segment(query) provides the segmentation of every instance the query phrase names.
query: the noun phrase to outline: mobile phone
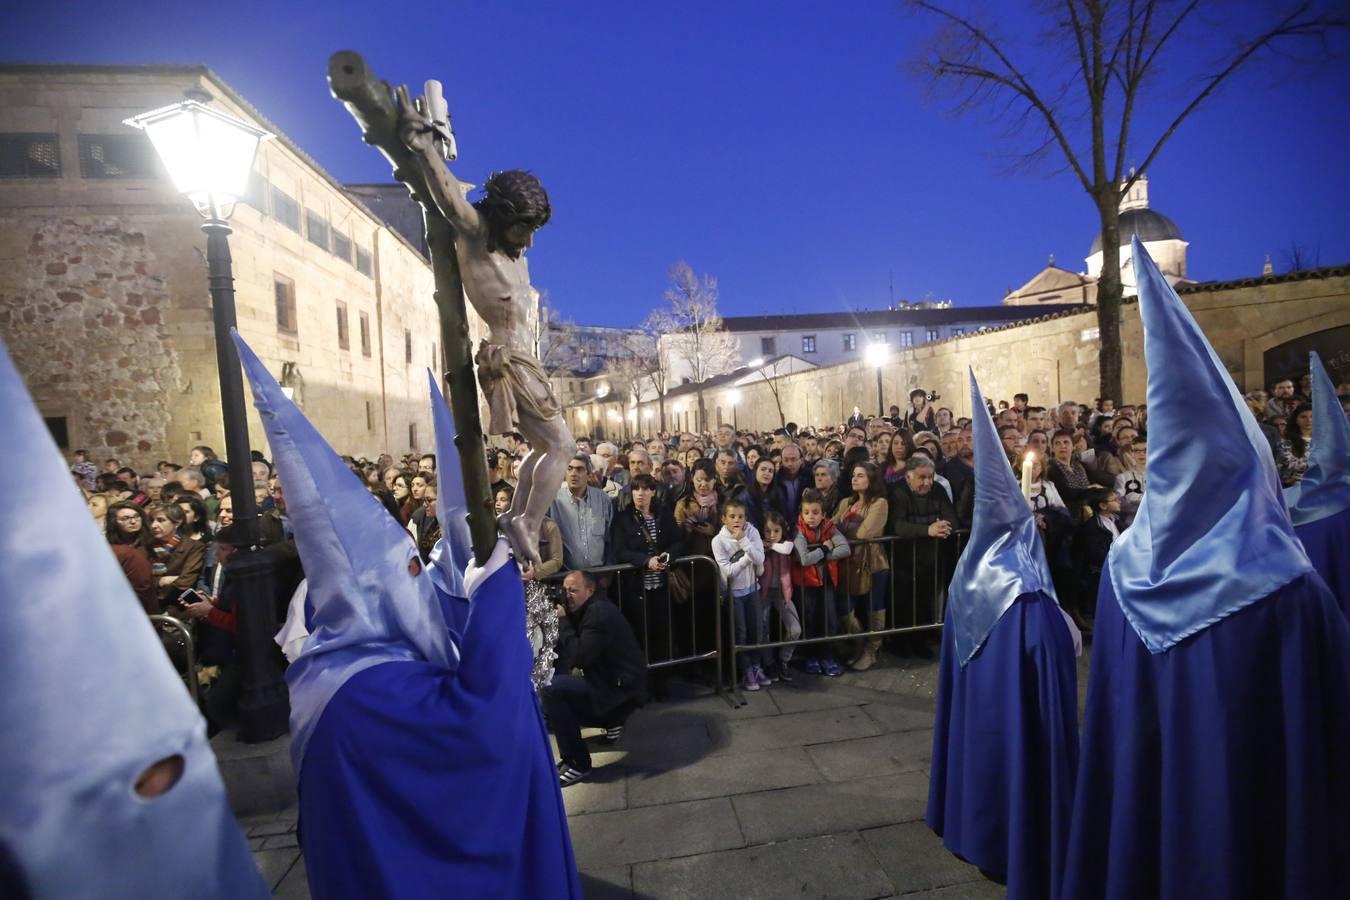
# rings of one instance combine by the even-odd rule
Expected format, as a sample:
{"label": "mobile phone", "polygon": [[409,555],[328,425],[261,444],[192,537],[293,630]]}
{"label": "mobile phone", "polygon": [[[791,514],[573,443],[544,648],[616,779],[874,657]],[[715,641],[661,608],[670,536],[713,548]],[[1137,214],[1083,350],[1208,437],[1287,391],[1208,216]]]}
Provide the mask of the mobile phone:
{"label": "mobile phone", "polygon": [[181,606],[186,606],[192,603],[204,601],[208,601],[210,599],[195,589],[185,589],[174,601]]}

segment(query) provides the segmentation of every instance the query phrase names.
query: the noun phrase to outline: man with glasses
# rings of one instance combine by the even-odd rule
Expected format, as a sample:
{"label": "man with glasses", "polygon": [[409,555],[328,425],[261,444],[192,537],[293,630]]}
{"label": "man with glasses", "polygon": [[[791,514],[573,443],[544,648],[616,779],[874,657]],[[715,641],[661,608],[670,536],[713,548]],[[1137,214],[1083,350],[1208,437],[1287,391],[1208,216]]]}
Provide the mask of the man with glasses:
{"label": "man with glasses", "polygon": [[549,516],[558,526],[562,536],[565,566],[573,570],[597,567],[606,564],[607,540],[614,507],[610,499],[602,490],[590,485],[591,461],[587,453],[577,453],[567,463],[565,480],[552,503]]}

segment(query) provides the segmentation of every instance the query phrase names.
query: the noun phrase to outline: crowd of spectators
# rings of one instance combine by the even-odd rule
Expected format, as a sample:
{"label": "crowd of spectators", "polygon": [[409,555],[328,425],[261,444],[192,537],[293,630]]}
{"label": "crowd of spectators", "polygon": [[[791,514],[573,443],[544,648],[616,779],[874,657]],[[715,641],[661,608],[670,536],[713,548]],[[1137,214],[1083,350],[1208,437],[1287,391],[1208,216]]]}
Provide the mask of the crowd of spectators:
{"label": "crowd of spectators", "polygon": [[[724,423],[703,434],[681,432],[607,441],[581,435],[540,534],[541,561],[521,576],[553,585],[577,657],[582,625],[561,587],[562,574],[588,572],[578,591],[620,610],[649,664],[700,657],[716,649],[720,597],[727,598],[737,646],[779,645],[737,653],[741,686],[752,691],[805,674],[831,676],[875,665],[883,639],[876,632],[937,623],[946,586],[973,516],[975,483],[971,422],[917,389],[905,411],[893,405],[886,416],[855,414],[843,424],[744,432]],[[170,614],[195,627],[214,702],[205,709],[214,728],[229,724],[238,688],[235,609],[225,566],[238,539],[227,467],[209,447],[197,446],[183,464],[165,460],[145,474],[110,458],[99,466],[78,450],[70,468],[147,614]],[[1147,410],[1141,405],[1031,405],[1026,393],[990,408],[1008,462],[1027,487],[1062,604],[1090,636],[1098,583],[1109,547],[1132,522],[1147,485]],[[353,472],[407,530],[426,561],[442,532],[436,516],[437,470],[433,453],[346,460]],[[1286,485],[1298,483],[1306,469],[1312,431],[1308,387],[1286,378],[1245,398]],[[283,484],[256,450],[253,467],[261,546],[293,570],[279,580],[278,623],[302,574],[287,519]],[[485,451],[496,509],[508,508],[527,443],[518,433]],[[930,655],[934,640],[925,632],[907,632],[894,639],[896,652]],[[665,692],[667,668],[657,666],[643,688],[657,698]],[[791,647],[798,638],[839,639]],[[589,616],[612,632],[612,616]],[[1350,386],[1341,385],[1342,399],[1350,416]]]}

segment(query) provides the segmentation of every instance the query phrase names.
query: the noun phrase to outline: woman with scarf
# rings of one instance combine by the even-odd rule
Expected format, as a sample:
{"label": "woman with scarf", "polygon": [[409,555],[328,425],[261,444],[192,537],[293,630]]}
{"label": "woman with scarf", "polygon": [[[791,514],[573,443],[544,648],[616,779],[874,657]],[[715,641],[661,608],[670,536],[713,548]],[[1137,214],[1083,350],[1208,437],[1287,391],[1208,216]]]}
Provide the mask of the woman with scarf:
{"label": "woman with scarf", "polygon": [[[649,662],[671,659],[679,655],[682,635],[672,634],[672,613],[675,603],[668,593],[668,572],[672,560],[681,555],[682,533],[672,513],[656,502],[657,482],[650,474],[632,475],[630,481],[632,504],[616,511],[611,524],[610,545],[615,564],[631,564],[635,569],[621,572],[619,578],[619,606],[645,648]],[[658,699],[664,693],[662,681],[650,679],[649,688]]]}
{"label": "woman with scarf", "polygon": [[198,540],[188,534],[186,517],[182,509],[175,503],[158,503],[146,509],[151,537],[151,567],[158,593],[158,599],[161,611],[165,604],[175,603],[183,591],[195,588],[205,562],[205,546]]}
{"label": "woman with scarf", "polygon": [[[718,493],[715,466],[711,459],[699,458],[694,460],[690,475],[692,490],[674,508],[675,523],[682,531],[683,554],[687,555],[712,557],[712,539],[721,529],[721,498]],[[694,565],[691,570],[690,601],[678,605],[676,626],[680,635],[689,633],[682,620],[691,616],[691,606],[698,603],[697,616],[698,632],[694,637],[694,652],[710,652],[715,642],[715,618],[717,610],[718,583],[720,576],[715,566]]]}
{"label": "woman with scarf", "polygon": [[1071,432],[1066,430],[1055,431],[1051,444],[1052,455],[1048,475],[1076,522],[1080,510],[1095,486],[1090,480],[1083,465],[1074,454],[1075,435]]}

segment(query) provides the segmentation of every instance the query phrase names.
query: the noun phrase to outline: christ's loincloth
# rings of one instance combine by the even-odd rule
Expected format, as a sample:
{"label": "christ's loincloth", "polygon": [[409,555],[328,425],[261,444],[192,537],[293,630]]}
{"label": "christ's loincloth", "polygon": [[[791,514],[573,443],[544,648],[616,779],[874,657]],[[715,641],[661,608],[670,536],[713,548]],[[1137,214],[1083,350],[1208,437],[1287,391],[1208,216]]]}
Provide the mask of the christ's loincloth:
{"label": "christ's loincloth", "polygon": [[522,414],[529,418],[543,421],[560,416],[560,409],[543,368],[536,358],[507,347],[482,341],[475,358],[478,369],[478,377],[487,402],[489,415],[488,432],[495,435],[508,434],[516,430]]}

